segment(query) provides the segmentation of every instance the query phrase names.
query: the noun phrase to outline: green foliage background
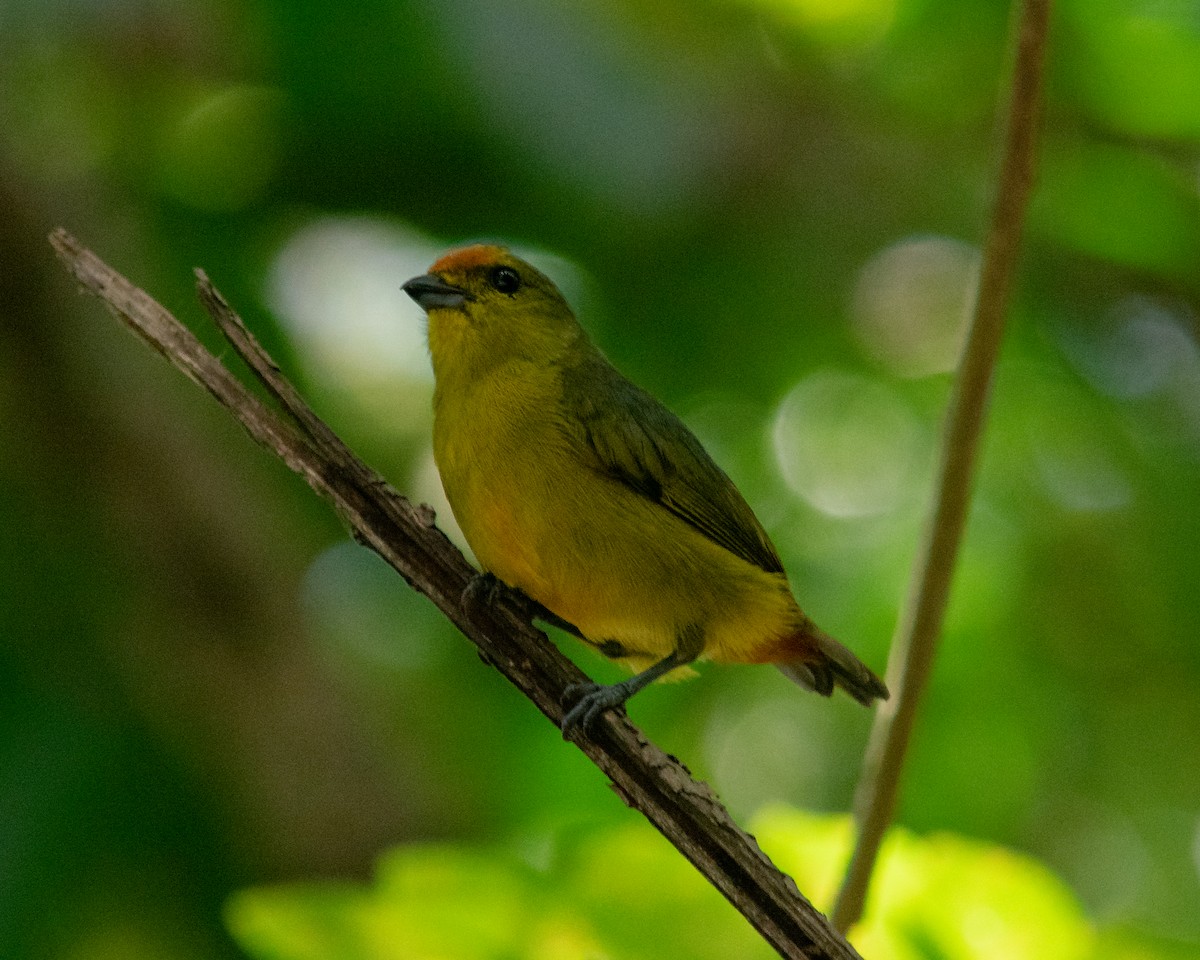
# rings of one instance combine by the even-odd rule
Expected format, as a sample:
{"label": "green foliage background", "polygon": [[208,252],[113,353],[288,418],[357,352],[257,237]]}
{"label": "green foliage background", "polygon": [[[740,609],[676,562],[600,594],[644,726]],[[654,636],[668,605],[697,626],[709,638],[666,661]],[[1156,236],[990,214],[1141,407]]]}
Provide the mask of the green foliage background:
{"label": "green foliage background", "polygon": [[[684,415],[739,483],[777,541],[805,608],[881,669],[923,514],[950,368],[990,198],[1011,11],[996,0],[371,0],[348,6],[325,0],[7,0],[0,9],[0,956],[66,958],[292,956],[246,934],[247,904],[281,904],[273,918],[357,902],[422,851],[441,851],[498,912],[500,891],[552,934],[558,913],[579,918],[559,955],[643,956],[620,917],[683,931],[740,929],[729,907],[671,879],[603,919],[604,909],[661,869],[603,859],[632,821],[599,776],[420,599],[347,538],[335,518],[192,387],[73,292],[43,238],[62,223],[217,343],[190,294],[190,268],[202,264],[330,422],[402,489],[437,504],[419,312],[397,290],[446,246],[485,236],[514,244],[558,278],[617,365]],[[1053,901],[1089,930],[1078,955],[1183,957],[1200,954],[1200,547],[1200,14],[1189,0],[1062,0],[1056,5],[1042,169],[959,576],[898,817],[918,847],[931,830],[1017,850],[1063,878],[1006,893],[999,872],[990,908],[1012,923]],[[633,716],[748,818],[776,805],[835,812],[848,808],[870,717],[850,702],[806,697],[767,669],[709,669],[695,682],[655,688],[634,701]],[[591,853],[569,883],[551,885],[562,845]],[[954,956],[955,942],[914,936],[902,956]],[[611,679],[608,666],[565,642],[587,671]],[[510,956],[500,939],[457,956]],[[793,823],[772,853],[816,830]],[[952,878],[982,870],[949,858]]]}

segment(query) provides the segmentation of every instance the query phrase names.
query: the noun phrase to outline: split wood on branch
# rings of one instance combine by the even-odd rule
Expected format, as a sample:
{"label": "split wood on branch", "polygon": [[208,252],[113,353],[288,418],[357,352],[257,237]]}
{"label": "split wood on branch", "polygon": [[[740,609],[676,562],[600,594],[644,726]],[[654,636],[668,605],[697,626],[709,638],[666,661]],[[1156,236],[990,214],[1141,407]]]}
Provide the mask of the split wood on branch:
{"label": "split wood on branch", "polygon": [[[481,654],[558,726],[563,718],[562,697],[567,686],[587,679],[530,622],[531,607],[517,594],[504,594],[494,605],[469,613],[462,606],[463,591],[476,572],[436,525],[431,508],[413,505],[363,462],[309,408],[201,270],[197,272],[197,288],[203,304],[237,352],[287,414],[286,419],[248,389],[173,315],[60,228],[50,236],[52,245],[75,278],[102,301],[117,318],[226,407],[256,441],[276,455],[337,509],[357,540],[374,550],[416,589],[427,596],[477,646]],[[695,780],[681,763],[652,744],[622,712],[611,712],[576,744],[610,780],[623,801],[640,812],[737,908],[782,957],[813,960],[851,960],[859,955],[735,823],[707,785]]]}
{"label": "split wood on branch", "polygon": [[1003,335],[1010,290],[1020,250],[1022,226],[1033,187],[1051,0],[1023,0],[995,203],[983,255],[975,306],[946,415],[937,478],[923,544],[914,562],[908,596],[897,626],[886,678],[894,697],[877,712],[855,801],[858,838],[833,911],[833,921],[839,930],[847,930],[861,915],[877,853],[894,813],[901,776],[919,705],[932,668],[954,567],[969,507],[974,467],[985,420],[992,376]]}

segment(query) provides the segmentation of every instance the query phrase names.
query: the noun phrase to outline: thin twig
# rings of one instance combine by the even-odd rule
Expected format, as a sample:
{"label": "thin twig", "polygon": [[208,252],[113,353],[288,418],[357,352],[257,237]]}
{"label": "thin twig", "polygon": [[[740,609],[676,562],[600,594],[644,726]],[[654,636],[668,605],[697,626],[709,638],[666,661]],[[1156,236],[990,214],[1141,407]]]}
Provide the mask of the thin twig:
{"label": "thin twig", "polygon": [[859,836],[832,915],[835,927],[844,932],[861,917],[869,881],[882,838],[893,817],[903,767],[919,704],[930,674],[971,494],[973,473],[1018,254],[1024,216],[1033,187],[1050,0],[1024,0],[996,203],[984,252],[975,308],[948,408],[933,503],[922,548],[915,559],[908,596],[889,658],[887,682],[894,696],[877,712],[854,805]]}
{"label": "thin twig", "polygon": [[[586,679],[530,622],[527,611],[511,596],[468,618],[460,600],[474,570],[436,526],[430,508],[414,506],[369,468],[311,411],[205,275],[198,274],[199,297],[236,350],[295,422],[294,427],[252,394],[166,310],[60,228],[50,241],[72,274],[134,332],[219,400],[260,444],[277,455],[337,509],[357,539],[372,548],[418,590],[428,596],[496,668],[558,726],[563,714],[561,699],[567,685]],[[734,822],[707,785],[693,779],[684,766],[648,741],[623,713],[608,713],[591,734],[574,741],[610,780],[625,803],[641,812],[746,917],[768,943],[784,958],[851,960],[859,955]]]}

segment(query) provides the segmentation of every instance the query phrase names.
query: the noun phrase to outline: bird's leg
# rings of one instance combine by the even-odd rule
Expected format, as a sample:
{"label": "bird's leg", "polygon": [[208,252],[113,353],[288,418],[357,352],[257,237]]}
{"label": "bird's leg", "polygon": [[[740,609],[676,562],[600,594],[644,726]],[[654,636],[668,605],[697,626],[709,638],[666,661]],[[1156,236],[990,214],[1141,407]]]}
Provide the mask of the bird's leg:
{"label": "bird's leg", "polygon": [[648,685],[676,668],[693,662],[703,650],[703,629],[697,625],[689,625],[679,632],[676,648],[668,655],[648,668],[623,681],[609,685],[589,683],[571,685],[564,692],[564,700],[577,699],[564,716],[561,728],[564,739],[573,739],[577,731],[587,732],[600,714],[609,709],[621,706],[632,696]]}
{"label": "bird's leg", "polygon": [[577,730],[588,731],[601,713],[608,709],[618,707],[646,686],[670,671],[689,662],[679,655],[678,650],[672,653],[645,670],[623,681],[609,685],[587,683],[570,685],[564,692],[564,700],[579,698],[564,716],[561,729],[564,739],[573,739]]}
{"label": "bird's leg", "polygon": [[531,607],[531,619],[536,619],[562,630],[581,640],[587,640],[578,628],[520,591],[517,591]]}
{"label": "bird's leg", "polygon": [[508,592],[516,603],[524,608],[526,613],[531,620],[536,619],[565,631],[580,639],[584,639],[578,628],[546,608],[519,589],[506,584],[489,571],[474,575],[464,589],[460,600],[469,621],[477,622],[479,611],[492,606],[503,593]]}

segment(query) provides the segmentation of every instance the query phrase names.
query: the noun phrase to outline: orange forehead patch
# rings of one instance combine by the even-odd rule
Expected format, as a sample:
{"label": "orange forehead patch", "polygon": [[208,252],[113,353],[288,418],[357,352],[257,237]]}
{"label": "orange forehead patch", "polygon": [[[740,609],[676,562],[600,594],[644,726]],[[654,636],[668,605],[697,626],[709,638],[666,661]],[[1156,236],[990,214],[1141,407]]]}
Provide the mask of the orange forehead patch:
{"label": "orange forehead patch", "polygon": [[450,273],[465,272],[477,267],[494,263],[508,252],[503,247],[492,245],[477,244],[452,251],[439,259],[432,266],[430,272],[435,273]]}

